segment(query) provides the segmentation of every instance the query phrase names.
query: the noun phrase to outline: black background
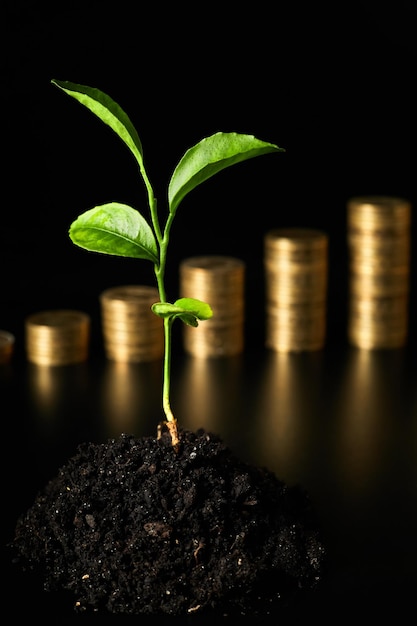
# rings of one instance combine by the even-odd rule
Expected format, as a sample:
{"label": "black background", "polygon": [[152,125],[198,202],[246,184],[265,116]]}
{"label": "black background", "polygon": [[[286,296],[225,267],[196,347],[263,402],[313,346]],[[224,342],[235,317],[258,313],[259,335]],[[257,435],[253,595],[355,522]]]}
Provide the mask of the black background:
{"label": "black background", "polygon": [[167,185],[173,169],[186,150],[202,138],[220,130],[250,133],[287,149],[285,154],[266,155],[226,170],[191,193],[183,202],[174,222],[168,258],[167,289],[170,301],[177,297],[178,261],[194,254],[224,254],[243,258],[247,265],[247,335],[256,336],[263,304],[263,236],[268,229],[284,226],[320,227],[329,234],[328,342],[346,343],[346,202],[354,195],[375,194],[402,196],[416,204],[415,167],[416,123],[416,9],[412,2],[381,3],[212,3],[191,8],[183,3],[95,2],[48,3],[3,2],[3,138],[3,204],[0,235],[2,276],[0,326],[17,334],[16,350],[21,350],[24,319],[29,313],[48,308],[79,308],[93,315],[93,336],[99,346],[98,293],[111,285],[154,282],[151,263],[93,255],[74,247],[67,234],[70,223],[84,210],[111,200],[126,202],[147,214],[145,190],[130,152],[114,134],[86,110],[50,83],[52,77],[98,87],[113,97],[130,116],[142,140],[147,170],[164,216]]}

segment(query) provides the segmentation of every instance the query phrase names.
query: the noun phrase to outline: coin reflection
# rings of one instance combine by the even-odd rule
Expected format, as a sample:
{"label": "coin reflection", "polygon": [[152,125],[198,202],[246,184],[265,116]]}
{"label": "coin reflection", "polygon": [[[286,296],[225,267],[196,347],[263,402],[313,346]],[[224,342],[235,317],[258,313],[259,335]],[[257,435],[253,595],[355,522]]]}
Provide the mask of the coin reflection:
{"label": "coin reflection", "polygon": [[161,378],[162,373],[160,363],[156,361],[137,363],[109,360],[106,364],[102,378],[100,397],[100,411],[103,421],[103,428],[107,437],[117,437],[123,433],[132,434],[136,436],[149,435],[156,436],[158,424],[162,419]]}
{"label": "coin reflection", "polygon": [[258,399],[256,411],[258,446],[258,455],[262,463],[290,482],[299,482],[303,473],[303,469],[308,465],[316,421],[316,415],[319,410],[319,398],[321,385],[322,353],[318,352],[292,353],[279,352],[270,354],[261,373],[261,379],[258,386]]}
{"label": "coin reflection", "polygon": [[241,381],[242,359],[239,355],[217,358],[203,359],[186,356],[178,379],[173,390],[175,412],[178,416],[179,422],[187,428],[194,430],[201,428],[226,437],[228,432],[232,432],[235,440],[239,429],[237,422],[241,413],[239,404],[241,400]]}
{"label": "coin reflection", "polygon": [[334,465],[338,470],[344,489],[356,494],[365,494],[379,482],[383,483],[384,473],[389,471],[389,447],[394,442],[392,416],[396,416],[401,419],[402,350],[373,351],[352,349],[348,354],[340,388],[335,413],[335,431],[333,453],[336,457]]}
{"label": "coin reflection", "polygon": [[89,396],[88,389],[90,382],[86,363],[73,364],[59,367],[28,363],[25,382],[27,390],[27,400],[36,421],[36,434],[40,436],[41,440],[57,442],[66,440],[69,432],[81,432],[88,428],[87,419],[81,418],[83,412],[80,408]]}
{"label": "coin reflection", "polygon": [[29,395],[32,404],[36,409],[39,416],[46,421],[53,418],[63,417],[64,413],[63,409],[69,405],[65,400],[69,395],[74,402],[78,394],[82,395],[85,389],[85,385],[87,380],[85,364],[78,364],[61,367],[57,367],[46,365],[37,365],[29,363],[27,370],[27,376]]}

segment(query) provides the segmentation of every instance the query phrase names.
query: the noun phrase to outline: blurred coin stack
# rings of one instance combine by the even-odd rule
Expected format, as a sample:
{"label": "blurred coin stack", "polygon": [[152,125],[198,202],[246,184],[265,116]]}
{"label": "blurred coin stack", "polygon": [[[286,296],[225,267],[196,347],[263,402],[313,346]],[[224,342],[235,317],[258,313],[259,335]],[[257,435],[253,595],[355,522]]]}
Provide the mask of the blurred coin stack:
{"label": "blurred coin stack", "polygon": [[88,357],[90,333],[90,317],[85,313],[79,311],[62,309],[42,311],[28,316],[25,321],[25,344],[27,357],[29,361],[37,365],[59,366],[77,363],[85,361]]}
{"label": "blurred coin stack", "polygon": [[210,255],[194,257],[183,260],[180,266],[180,289],[181,297],[187,297],[199,299],[209,304],[214,312],[211,319],[199,322],[199,327],[183,326],[183,343],[185,351],[193,356],[205,358],[229,356],[241,353],[244,347],[244,299],[245,265],[243,261],[234,257]]}
{"label": "blurred coin stack", "polygon": [[145,362],[161,359],[164,351],[164,343],[163,320],[152,312],[151,305],[159,301],[159,294],[157,288],[145,285],[127,285],[125,286],[118,286],[107,289],[100,294],[102,325],[105,353],[108,359],[120,362]]}
{"label": "blurred coin stack", "polygon": [[349,341],[354,346],[367,349],[390,348],[402,347],[407,340],[410,258],[410,239],[411,205],[406,199],[383,196],[352,197],[347,203],[347,227],[349,258],[349,302],[348,333]]}
{"label": "blurred coin stack", "polygon": [[265,298],[266,302],[266,347],[279,352],[295,352],[319,350],[323,347],[325,341],[328,270],[328,238],[326,233],[315,229],[295,228],[275,229],[266,233],[264,241]]}

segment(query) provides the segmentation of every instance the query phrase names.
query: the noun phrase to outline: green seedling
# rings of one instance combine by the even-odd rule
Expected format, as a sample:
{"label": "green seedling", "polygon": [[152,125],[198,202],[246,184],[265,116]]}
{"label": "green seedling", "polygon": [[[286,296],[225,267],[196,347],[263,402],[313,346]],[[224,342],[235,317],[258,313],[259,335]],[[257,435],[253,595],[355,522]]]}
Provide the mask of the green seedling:
{"label": "green seedling", "polygon": [[167,199],[168,203],[165,222],[161,223],[155,195],[144,165],[142,145],[137,131],[127,114],[112,98],[98,89],[70,82],[52,79],[52,83],[87,108],[114,131],[130,150],[134,157],[147,192],[150,222],[137,209],[125,204],[113,202],[97,206],[81,214],[70,226],[69,237],[74,244],[89,251],[131,258],[145,259],[153,263],[160,301],[152,305],[152,311],[163,319],[164,331],[164,358],[162,404],[166,420],[159,425],[159,434],[164,426],[169,430],[173,447],[179,443],[177,421],[171,409],[170,396],[172,325],[176,319],[196,328],[199,322],[211,318],[213,314],[210,305],[194,298],[181,298],[170,304],[166,299],[165,273],[171,229],[178,207],[187,194],[199,185],[227,167],[260,155],[285,151],[273,143],[262,141],[251,135],[219,132],[203,139],[187,151],[178,163],[169,182]]}

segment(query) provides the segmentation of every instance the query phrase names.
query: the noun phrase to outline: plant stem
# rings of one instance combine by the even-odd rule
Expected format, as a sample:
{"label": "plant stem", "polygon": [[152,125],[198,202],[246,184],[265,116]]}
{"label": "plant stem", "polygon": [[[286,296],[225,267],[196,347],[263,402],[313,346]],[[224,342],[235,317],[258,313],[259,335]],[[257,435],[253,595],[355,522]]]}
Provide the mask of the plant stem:
{"label": "plant stem", "polygon": [[[140,166],[142,176],[147,189],[149,206],[154,232],[158,242],[159,248],[159,263],[154,265],[154,268],[160,300],[162,302],[166,302],[165,275],[165,271],[167,255],[167,251],[174,214],[169,211],[163,234],[162,234],[158,217],[157,208],[157,201],[155,197],[143,163]],[[172,445],[176,447],[179,442],[177,425],[177,421],[172,412],[170,404],[170,386],[171,364],[172,334],[172,326],[173,318],[164,318],[164,355],[163,378],[163,408],[166,418],[165,424],[169,431],[171,436]]]}
{"label": "plant stem", "polygon": [[163,384],[163,407],[167,420],[166,424],[171,436],[173,446],[177,445],[179,441],[177,427],[177,421],[172,412],[170,405],[170,384],[171,362],[172,334],[172,328],[173,318],[164,318],[164,338],[165,342]]}
{"label": "plant stem", "polygon": [[[164,355],[163,378],[163,408],[166,418],[166,425],[170,433],[173,447],[175,447],[179,444],[177,425],[177,421],[174,416],[170,404],[170,387],[171,365],[172,339],[172,318],[164,318]],[[170,230],[174,215],[170,213],[168,216],[164,231],[164,235],[162,237],[156,212],[156,200],[153,196],[149,196],[150,200],[151,213],[155,232],[159,245],[159,265],[154,266],[160,300],[162,302],[166,302],[165,277],[165,271]]]}

